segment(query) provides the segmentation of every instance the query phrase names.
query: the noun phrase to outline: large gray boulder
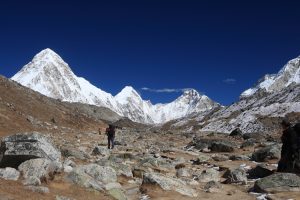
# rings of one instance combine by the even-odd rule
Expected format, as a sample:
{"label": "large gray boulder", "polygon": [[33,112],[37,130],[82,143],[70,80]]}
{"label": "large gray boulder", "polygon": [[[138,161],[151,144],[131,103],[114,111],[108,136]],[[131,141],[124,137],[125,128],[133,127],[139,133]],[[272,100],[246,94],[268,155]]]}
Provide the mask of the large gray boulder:
{"label": "large gray boulder", "polygon": [[201,172],[202,173],[198,176],[199,182],[208,183],[206,182],[214,181],[218,182],[220,180],[219,171],[216,170],[212,168],[208,169],[207,169]]}
{"label": "large gray boulder", "polygon": [[[52,161],[44,158],[37,158],[39,159],[34,159],[28,160],[22,163],[18,168],[19,170],[22,174],[25,180],[26,185],[30,185],[32,181],[32,180],[37,179],[41,181],[41,182],[46,181],[53,179],[55,174],[60,172],[62,168],[62,164],[56,161]],[[33,184],[31,185],[36,185],[37,184]]]}
{"label": "large gray boulder", "polygon": [[279,159],[281,154],[281,145],[279,144],[273,144],[275,145],[270,145],[266,147],[260,149],[256,151],[252,154],[252,160],[253,160],[257,162],[263,162],[269,160],[275,159]]}
{"label": "large gray boulder", "polygon": [[117,177],[116,172],[113,168],[104,166],[100,166],[96,164],[87,164],[89,165],[84,165],[76,167],[67,177],[67,179],[74,183],[83,187],[90,188],[97,190],[102,191],[105,189],[105,184],[111,183],[115,183],[117,181]]}
{"label": "large gray boulder", "polygon": [[225,182],[229,184],[236,183],[240,183],[246,185],[247,183],[247,174],[245,170],[243,168],[239,167],[239,168],[233,170],[229,170],[226,174],[225,176],[227,179]]}
{"label": "large gray boulder", "polygon": [[300,177],[295,174],[289,173],[277,173],[270,176],[261,179],[255,182],[254,189],[255,192],[266,193],[271,193],[282,192],[293,191],[300,192]]}
{"label": "large gray boulder", "polygon": [[199,138],[194,138],[194,140],[187,146],[193,146],[197,149],[202,151],[206,149],[209,149],[214,152],[233,152],[236,146],[233,142],[226,140],[217,139]]}
{"label": "large gray boulder", "polygon": [[67,179],[71,181],[73,183],[78,185],[82,187],[94,189],[100,191],[104,191],[104,185],[97,181],[92,177],[85,173],[83,169],[79,168],[75,168],[72,172],[69,173]]}
{"label": "large gray boulder", "polygon": [[16,168],[23,162],[27,160],[38,158],[46,158],[52,161],[58,161],[61,157],[61,153],[57,149],[50,141],[49,139],[40,134],[36,132],[30,133],[21,133],[9,136],[2,138],[0,148],[0,168],[7,167],[11,167]]}
{"label": "large gray boulder", "polygon": [[176,179],[164,176],[165,175],[154,173],[145,173],[143,177],[143,184],[156,184],[160,186],[163,190],[170,191],[170,190],[175,191],[183,195],[193,197],[197,197],[198,195],[194,189],[189,188],[185,182],[178,179]]}

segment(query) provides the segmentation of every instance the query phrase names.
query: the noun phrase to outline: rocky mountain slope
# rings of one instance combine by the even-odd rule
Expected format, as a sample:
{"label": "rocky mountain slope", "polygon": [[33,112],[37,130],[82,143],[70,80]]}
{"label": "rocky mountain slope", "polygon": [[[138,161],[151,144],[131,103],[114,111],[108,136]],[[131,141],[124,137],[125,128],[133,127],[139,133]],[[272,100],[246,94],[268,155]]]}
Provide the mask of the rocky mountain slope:
{"label": "rocky mountain slope", "polygon": [[[278,131],[280,127],[279,125],[282,118],[286,116],[293,122],[299,121],[300,111],[300,56],[288,62],[277,74],[264,76],[253,89],[251,88],[242,93],[239,101],[227,107],[215,110],[204,115],[197,115],[188,119],[176,120],[169,126],[176,128],[183,128],[187,130],[199,131],[229,133],[238,127],[243,133],[273,133]],[[190,129],[191,125],[195,129]]]}
{"label": "rocky mountain slope", "polygon": [[127,117],[133,121],[145,123],[163,123],[178,118],[187,116],[193,113],[202,113],[220,105],[204,95],[200,95],[196,90],[188,90],[184,92],[184,94],[171,103],[165,104],[158,104],[154,105],[149,101],[143,100],[139,94],[132,87],[127,86],[118,94],[114,96],[96,87],[83,78],[77,77],[72,71],[68,64],[64,62],[62,58],[50,49],[45,49],[36,55],[31,62],[26,65],[16,74],[11,78],[14,80],[25,86],[30,88],[47,96],[69,102],[77,102],[106,107],[123,116]]}
{"label": "rocky mountain slope", "polygon": [[97,131],[99,127],[106,127],[106,121],[110,121],[110,122],[118,120],[122,118],[115,113],[106,108],[74,103],[62,102],[45,96],[2,76],[0,76],[0,135],[5,135],[21,131],[40,131],[59,132],[63,131],[68,132],[83,130],[88,130]]}

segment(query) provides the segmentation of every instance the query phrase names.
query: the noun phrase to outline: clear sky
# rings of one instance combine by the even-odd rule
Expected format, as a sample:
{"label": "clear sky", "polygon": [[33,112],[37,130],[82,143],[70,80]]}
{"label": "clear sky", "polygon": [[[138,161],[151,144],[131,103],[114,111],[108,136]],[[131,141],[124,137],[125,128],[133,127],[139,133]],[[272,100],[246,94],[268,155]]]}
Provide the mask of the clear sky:
{"label": "clear sky", "polygon": [[[150,99],[153,103],[162,102],[170,102],[180,95],[180,89],[187,88],[194,88],[222,104],[227,105],[237,100],[241,92],[252,86],[264,75],[268,73],[277,73],[287,61],[300,55],[300,1],[292,0],[246,1],[180,0],[141,0],[135,1],[125,0],[93,1],[89,0],[79,1],[59,1],[5,0],[0,2],[0,74],[10,77],[20,70],[22,66],[29,62],[36,53],[45,48],[50,48],[59,54],[70,66],[76,75],[83,77],[98,87],[115,95],[126,85],[131,85],[141,94],[144,99]],[[148,87],[152,90],[142,90]],[[172,89],[163,92],[165,88]]]}

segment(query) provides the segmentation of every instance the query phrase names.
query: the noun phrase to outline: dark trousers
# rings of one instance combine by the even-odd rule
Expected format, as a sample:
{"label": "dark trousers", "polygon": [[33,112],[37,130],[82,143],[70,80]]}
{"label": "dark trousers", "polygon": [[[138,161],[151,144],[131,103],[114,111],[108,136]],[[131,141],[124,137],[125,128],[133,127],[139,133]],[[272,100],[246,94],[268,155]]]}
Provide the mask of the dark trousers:
{"label": "dark trousers", "polygon": [[110,146],[112,150],[114,147],[114,137],[108,137],[108,149],[110,149]]}

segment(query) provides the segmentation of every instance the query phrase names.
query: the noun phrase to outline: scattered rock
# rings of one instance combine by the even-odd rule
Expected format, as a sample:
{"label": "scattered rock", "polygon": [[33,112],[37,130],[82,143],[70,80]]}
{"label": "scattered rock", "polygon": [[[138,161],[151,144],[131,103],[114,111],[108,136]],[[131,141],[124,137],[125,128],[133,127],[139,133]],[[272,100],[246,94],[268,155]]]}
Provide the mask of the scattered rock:
{"label": "scattered rock", "polygon": [[68,197],[62,196],[57,195],[55,199],[56,200],[75,200],[73,199]]}
{"label": "scattered rock", "polygon": [[224,161],[228,161],[229,159],[230,158],[226,155],[222,154],[216,154],[212,156],[212,159],[215,161],[221,162]]}
{"label": "scattered rock", "polygon": [[104,186],[93,178],[84,172],[84,170],[80,168],[75,168],[66,178],[75,184],[79,185],[79,186],[87,188],[91,188],[100,191],[104,191]]}
{"label": "scattered rock", "polygon": [[171,190],[176,191],[183,195],[193,197],[197,197],[198,195],[195,190],[192,189],[187,186],[186,183],[178,179],[170,178],[165,176],[161,174],[153,173],[145,173],[143,179],[143,184],[157,184],[164,190]]}
{"label": "scattered rock", "polygon": [[110,190],[107,192],[111,195],[110,196],[117,200],[127,200],[127,198],[123,191],[122,190],[118,188],[115,188]]}
{"label": "scattered rock", "polygon": [[107,156],[111,153],[110,152],[107,148],[108,147],[99,146],[97,146],[93,149],[92,154],[93,155],[100,155]]}
{"label": "scattered rock", "polygon": [[62,147],[61,150],[62,155],[65,157],[75,157],[77,159],[82,160],[86,160],[90,158],[90,156],[86,153],[77,149],[76,149],[72,147]]}
{"label": "scattered rock", "polygon": [[252,160],[256,161],[257,162],[263,162],[269,160],[275,159],[279,159],[281,154],[281,145],[277,144],[273,145],[271,145],[260,149],[256,151],[252,154]]}
{"label": "scattered rock", "polygon": [[41,185],[41,181],[39,177],[38,179],[36,176],[31,176],[26,179],[25,180],[23,183],[23,185],[28,185],[26,186],[30,185],[33,186],[37,186]]}
{"label": "scattered rock", "polygon": [[235,147],[231,142],[225,141],[219,141],[217,142],[213,142],[210,149],[211,149],[212,152],[232,152],[234,151],[234,147]]}
{"label": "scattered rock", "polygon": [[261,179],[255,182],[254,189],[255,192],[264,193],[268,193],[285,192],[292,191],[296,192],[300,192],[300,177],[295,174],[289,173],[277,173],[270,176]]}
{"label": "scattered rock", "polygon": [[22,163],[27,160],[38,158],[46,158],[52,161],[59,161],[61,157],[61,153],[55,148],[47,138],[36,132],[31,133],[21,133],[14,135],[8,136],[2,139],[0,149],[0,155],[1,160],[0,163],[0,167],[11,167],[16,168]]}
{"label": "scattered rock", "polygon": [[210,193],[215,193],[220,192],[220,189],[222,189],[222,185],[218,182],[214,181],[209,181],[204,187],[204,191]]}
{"label": "scattered rock", "polygon": [[200,175],[199,177],[198,175],[199,182],[204,182],[217,181],[217,183],[220,179],[219,176],[219,172],[217,170],[210,168],[211,169],[204,170]]}
{"label": "scattered rock", "polygon": [[117,180],[117,176],[116,172],[113,168],[104,166],[100,166],[96,164],[90,164],[79,167],[84,171],[84,172],[94,178],[94,179],[103,183],[107,183],[116,182]]}
{"label": "scattered rock", "polygon": [[266,166],[262,165],[257,165],[256,167],[248,171],[248,178],[253,179],[263,178],[269,176],[273,174],[274,172],[268,169]]}
{"label": "scattered rock", "polygon": [[34,177],[38,178],[41,182],[46,182],[53,179],[55,174],[60,172],[61,168],[61,164],[57,162],[54,161],[54,162],[44,158],[37,158],[39,159],[34,159],[23,162],[18,168],[19,170],[22,174],[25,179],[29,179],[30,177]]}
{"label": "scattered rock", "polygon": [[245,155],[233,155],[229,157],[230,160],[237,161],[235,160],[242,161],[249,161],[250,159],[250,157]]}
{"label": "scattered rock", "polygon": [[4,169],[0,169],[0,178],[7,180],[11,180],[16,181],[19,179],[20,173],[20,172],[13,168],[7,167]]}
{"label": "scattered rock", "polygon": [[247,176],[246,171],[242,168],[240,167],[231,171],[230,169],[227,173],[225,173],[224,177],[228,179],[224,182],[227,183],[231,184],[234,183],[243,183],[241,184],[246,185],[247,183]]}
{"label": "scattered rock", "polygon": [[176,176],[179,177],[190,177],[190,174],[188,169],[184,168],[180,168],[176,170]]}
{"label": "scattered rock", "polygon": [[49,188],[41,186],[27,186],[26,188],[34,192],[41,193],[41,194],[45,194],[50,192],[49,189]]}
{"label": "scattered rock", "polygon": [[250,138],[248,139],[244,142],[241,144],[241,148],[251,147],[255,146],[257,140],[253,138]]}

